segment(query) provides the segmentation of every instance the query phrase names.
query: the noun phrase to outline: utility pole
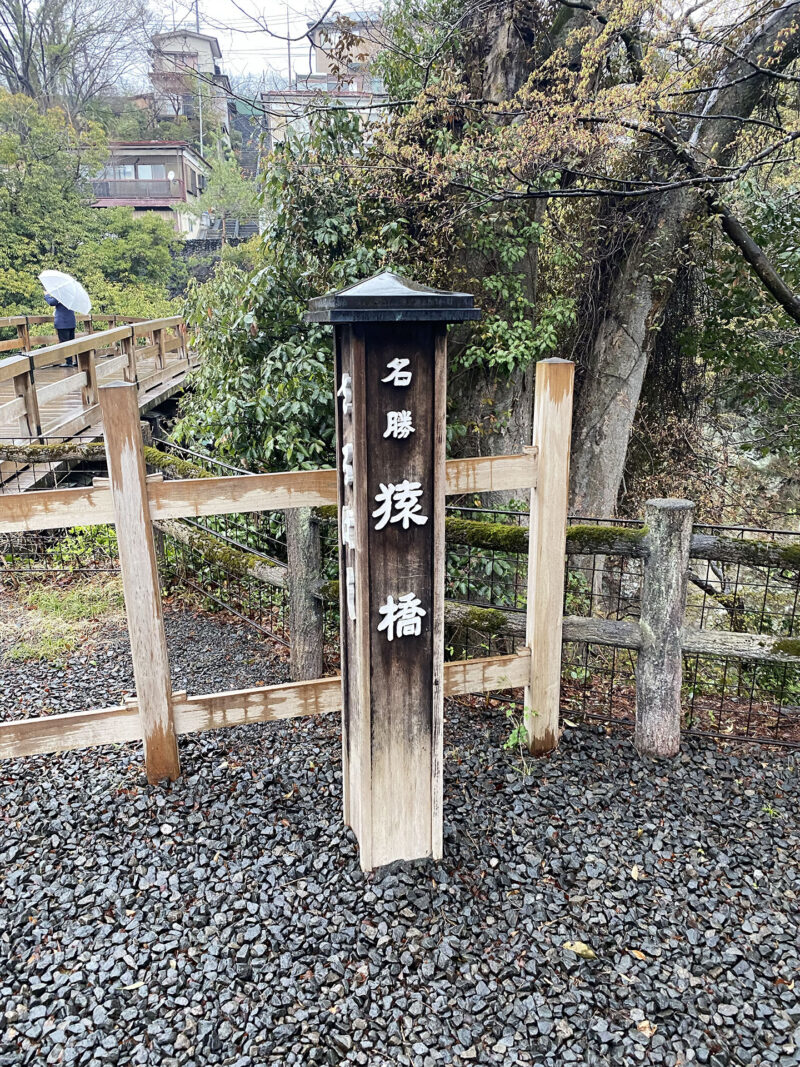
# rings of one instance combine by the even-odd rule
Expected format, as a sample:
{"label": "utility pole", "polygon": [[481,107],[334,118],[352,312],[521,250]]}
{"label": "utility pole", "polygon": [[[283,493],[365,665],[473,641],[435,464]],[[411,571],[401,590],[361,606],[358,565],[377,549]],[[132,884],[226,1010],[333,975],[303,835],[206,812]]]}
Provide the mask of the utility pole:
{"label": "utility pole", "polygon": [[289,11],[288,4],[286,7],[287,44],[288,68],[288,75],[289,87],[291,90],[292,84],[292,65],[291,42]]}
{"label": "utility pole", "polygon": [[[198,107],[199,129],[200,156],[204,154],[203,120],[202,81],[202,76],[198,69]],[[199,0],[195,0],[194,6],[195,10],[195,16],[196,32],[200,34]]]}

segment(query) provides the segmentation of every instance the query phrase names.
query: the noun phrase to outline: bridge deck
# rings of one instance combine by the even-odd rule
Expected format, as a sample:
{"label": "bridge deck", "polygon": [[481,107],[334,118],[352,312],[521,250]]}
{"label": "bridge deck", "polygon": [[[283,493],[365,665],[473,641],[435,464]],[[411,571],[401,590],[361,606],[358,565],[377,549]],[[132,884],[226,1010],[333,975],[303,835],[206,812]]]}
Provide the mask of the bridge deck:
{"label": "bridge deck", "polygon": [[[40,438],[24,432],[26,415],[18,410],[24,405],[18,392],[19,380],[8,376],[0,382],[0,441],[10,444],[37,441],[55,444],[78,438],[84,441],[102,438],[103,429],[100,406],[85,397],[86,375],[77,368],[51,364],[35,367],[33,373],[41,433]],[[167,340],[160,361],[156,344],[136,348],[135,368],[139,391],[139,407],[142,415],[182,389],[184,378],[193,364],[176,332],[176,336]],[[0,461],[0,490],[20,492],[33,488],[51,471],[38,466],[20,469],[19,465]],[[93,358],[98,386],[123,378],[129,362],[116,345],[102,353],[98,350]],[[52,388],[63,381],[64,389]],[[49,349],[58,358],[57,348]],[[24,400],[27,412],[29,400]]]}

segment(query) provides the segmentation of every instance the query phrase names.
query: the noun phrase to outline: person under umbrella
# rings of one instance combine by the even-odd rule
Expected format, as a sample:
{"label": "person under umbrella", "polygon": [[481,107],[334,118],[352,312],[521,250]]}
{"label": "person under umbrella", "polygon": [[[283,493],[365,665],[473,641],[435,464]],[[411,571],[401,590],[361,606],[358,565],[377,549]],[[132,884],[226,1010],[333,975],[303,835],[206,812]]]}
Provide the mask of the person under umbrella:
{"label": "person under umbrella", "polygon": [[[45,301],[54,308],[54,324],[59,343],[75,340],[76,320],[75,312],[63,304],[54,296],[46,292],[44,296]],[[66,361],[62,366],[71,367],[76,365],[74,357],[68,357]]]}
{"label": "person under umbrella", "polygon": [[[91,310],[91,301],[86,291],[78,281],[64,272],[53,270],[44,270],[38,277],[45,291],[45,301],[54,308],[54,323],[59,342],[62,343],[73,340],[75,336],[76,320],[75,311],[86,316]],[[66,360],[65,366],[75,366],[74,356]]]}

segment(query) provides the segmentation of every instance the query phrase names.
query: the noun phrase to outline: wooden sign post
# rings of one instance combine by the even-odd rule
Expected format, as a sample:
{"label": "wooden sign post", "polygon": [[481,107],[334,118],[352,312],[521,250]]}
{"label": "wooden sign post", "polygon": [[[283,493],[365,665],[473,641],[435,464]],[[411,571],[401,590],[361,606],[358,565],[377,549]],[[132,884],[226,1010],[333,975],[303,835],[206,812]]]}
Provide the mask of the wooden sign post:
{"label": "wooden sign post", "polygon": [[340,596],[342,661],[344,818],[358,838],[364,871],[399,859],[440,858],[442,851],[443,614],[446,403],[446,323],[479,318],[472,296],[427,288],[387,271],[339,292],[310,300],[308,320],[335,325],[337,458],[340,535]]}

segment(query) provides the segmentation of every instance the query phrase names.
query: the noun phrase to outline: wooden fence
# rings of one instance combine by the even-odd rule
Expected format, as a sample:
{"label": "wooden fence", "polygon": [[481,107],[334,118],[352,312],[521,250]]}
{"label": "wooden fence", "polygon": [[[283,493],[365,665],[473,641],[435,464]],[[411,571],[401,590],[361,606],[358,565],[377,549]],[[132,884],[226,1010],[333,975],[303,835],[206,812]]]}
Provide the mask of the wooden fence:
{"label": "wooden fence", "polygon": [[[687,652],[787,663],[800,663],[800,642],[751,634],[703,630],[683,626],[689,559],[700,558],[800,570],[800,548],[692,534],[693,505],[685,501],[650,501],[642,529],[577,526],[566,530],[565,468],[547,479],[568,438],[570,407],[548,390],[553,372],[546,361],[537,368],[536,444],[521,455],[448,461],[445,487],[449,496],[531,488],[529,530],[448,519],[445,538],[454,543],[529,551],[529,589],[526,618],[496,609],[476,610],[456,603],[446,605],[447,622],[528,639],[544,630],[549,634],[534,657],[528,645],[511,654],[444,664],[444,689],[450,695],[526,687],[526,721],[531,750],[542,753],[557,744],[562,640],[634,649],[638,652],[636,746],[643,755],[674,755],[679,745],[682,653]],[[334,711],[341,705],[340,678],[318,678],[275,686],[194,696],[173,692],[167,660],[152,525],[185,518],[259,511],[310,509],[337,503],[335,470],[173,480],[146,473],[135,384],[116,383],[99,389],[110,478],[86,487],[0,496],[0,534],[116,522],[137,693],[136,700],[117,708],[0,723],[0,757],[12,757],[143,739],[148,779],[155,781],[180,774],[176,736],[190,732]],[[640,622],[562,616],[565,554],[624,555],[644,561],[643,609]],[[302,583],[314,580],[313,563],[292,576],[269,576],[299,594],[319,594]]]}
{"label": "wooden fence", "polygon": [[[0,427],[15,427],[19,438],[43,440],[69,437],[100,418],[98,390],[101,383],[121,374],[126,381],[136,383],[141,391],[151,390],[189,365],[184,322],[179,316],[160,319],[139,321],[77,336],[73,341],[26,349],[23,353],[0,359],[0,391],[11,389],[13,398],[4,402],[0,399]],[[60,364],[75,356],[77,365],[55,380],[43,384],[36,380],[37,372]],[[49,423],[41,415],[46,404],[71,396],[70,402],[60,407]],[[139,374],[137,369],[146,359],[149,364],[146,374]],[[0,325],[18,325],[18,319],[0,320]],[[31,345],[36,339],[26,335],[25,342]]]}
{"label": "wooden fence", "polygon": [[[109,470],[109,481],[84,488],[9,494],[0,498],[0,532],[28,531],[101,523],[116,524],[137,695],[136,702],[120,708],[0,723],[0,756],[11,757],[142,738],[148,777],[152,782],[180,774],[175,736],[186,732],[330,711],[340,706],[340,679],[328,678],[243,691],[190,697],[172,692],[165,642],[153,534],[153,521],[250,511],[311,508],[336,502],[335,470],[168,481],[146,474],[135,384],[118,382],[99,389]],[[446,664],[444,692],[456,694],[526,686],[538,696],[535,736],[555,738],[558,720],[558,663],[547,663],[541,677],[531,674],[531,653],[526,648],[514,654]],[[460,494],[535,487],[540,449],[534,446],[522,455],[449,461],[446,492]],[[540,413],[538,426],[546,455],[550,440],[558,440],[552,422],[572,414],[558,403]],[[531,604],[554,619],[561,617],[563,570],[557,584],[558,599],[548,606],[541,601],[552,594],[549,583],[534,591]],[[566,524],[566,489],[562,507],[547,507],[548,520],[563,532]],[[532,526],[536,525],[540,502],[532,492]]]}

